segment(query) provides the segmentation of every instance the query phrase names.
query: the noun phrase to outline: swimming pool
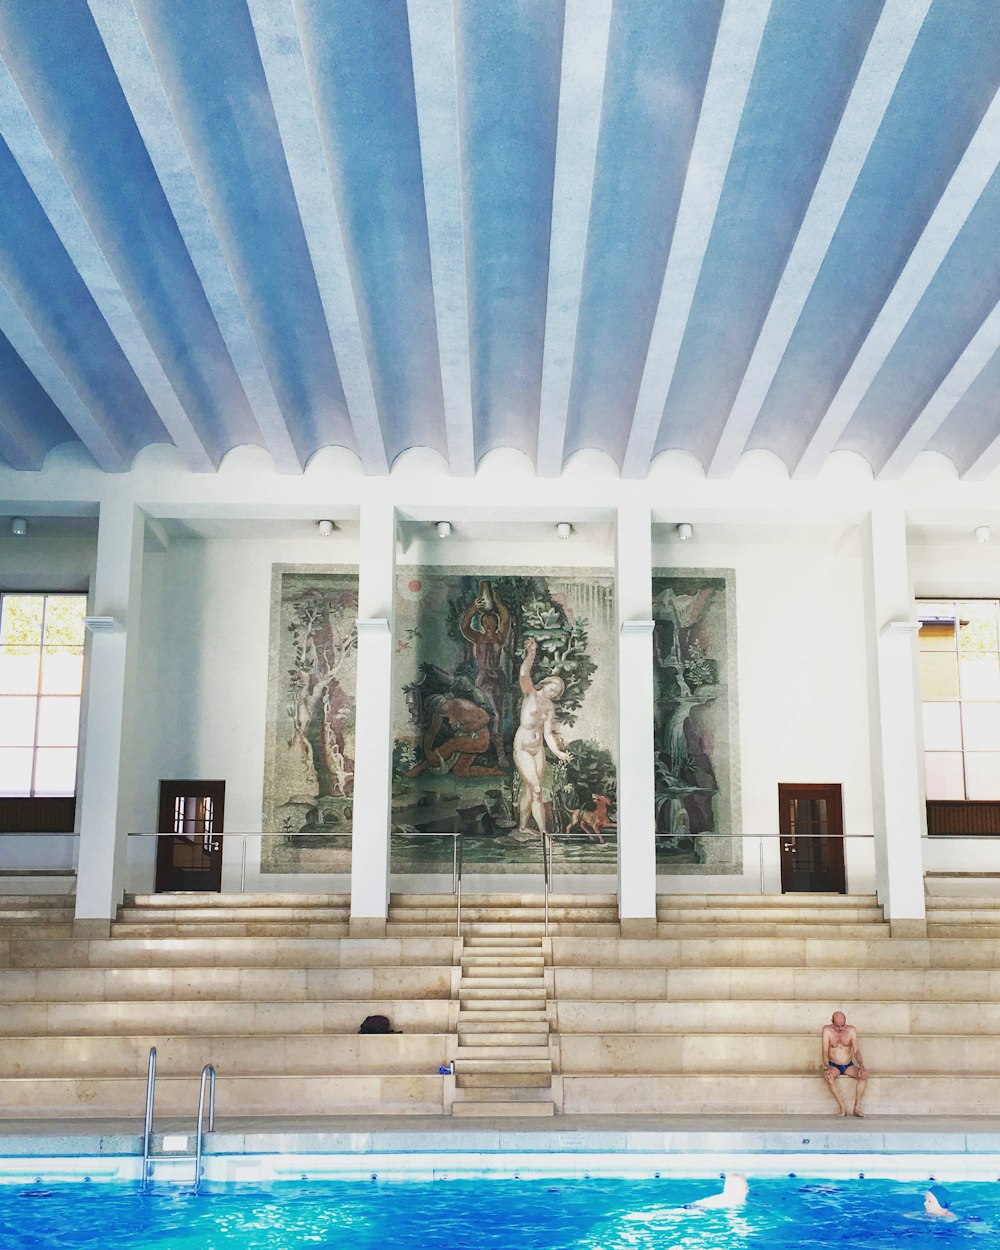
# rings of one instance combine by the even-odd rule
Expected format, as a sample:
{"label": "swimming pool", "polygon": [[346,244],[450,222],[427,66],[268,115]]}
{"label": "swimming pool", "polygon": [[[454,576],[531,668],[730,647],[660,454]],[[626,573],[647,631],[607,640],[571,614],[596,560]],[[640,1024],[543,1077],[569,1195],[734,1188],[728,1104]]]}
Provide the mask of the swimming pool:
{"label": "swimming pool", "polygon": [[309,1247],[319,1250],[463,1250],[745,1250],[823,1250],[864,1245],[865,1250],[941,1250],[942,1245],[995,1245],[1000,1227],[1000,1182],[949,1182],[953,1207],[963,1218],[944,1224],[921,1214],[925,1182],[853,1178],[751,1177],[749,1200],[739,1210],[697,1211],[681,1206],[720,1189],[720,1179],[671,1177],[632,1179],[601,1177],[552,1179],[468,1178],[409,1184],[379,1180],[210,1186],[197,1195],[170,1186],[142,1196],[132,1184],[9,1185],[0,1190],[0,1244],[6,1250],[64,1247],[69,1250],[280,1250]]}

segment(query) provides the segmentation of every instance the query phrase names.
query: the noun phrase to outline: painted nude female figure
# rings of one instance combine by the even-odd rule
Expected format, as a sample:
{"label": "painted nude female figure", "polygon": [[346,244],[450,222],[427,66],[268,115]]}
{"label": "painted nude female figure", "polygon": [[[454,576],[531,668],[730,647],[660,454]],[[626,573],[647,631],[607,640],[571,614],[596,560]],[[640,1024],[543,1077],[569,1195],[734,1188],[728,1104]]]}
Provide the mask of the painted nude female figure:
{"label": "painted nude female figure", "polygon": [[513,759],[522,783],[519,801],[519,827],[517,835],[522,841],[533,835],[527,821],[533,817],[539,833],[545,835],[546,829],[542,788],[546,765],[545,746],[549,747],[559,760],[567,763],[572,757],[563,749],[555,716],[555,702],[564,694],[565,686],[560,677],[553,675],[546,677],[537,686],[532,682],[531,671],[538,648],[533,638],[527,641],[518,680],[523,694],[520,713],[520,722],[513,741]]}

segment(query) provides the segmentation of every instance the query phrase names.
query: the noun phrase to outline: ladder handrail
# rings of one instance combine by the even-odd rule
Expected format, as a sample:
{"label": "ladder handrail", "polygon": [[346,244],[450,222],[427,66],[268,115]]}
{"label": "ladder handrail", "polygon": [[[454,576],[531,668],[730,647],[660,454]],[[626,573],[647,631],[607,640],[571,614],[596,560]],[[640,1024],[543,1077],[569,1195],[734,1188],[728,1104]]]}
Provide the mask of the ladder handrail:
{"label": "ladder handrail", "polygon": [[141,1192],[147,1192],[149,1183],[150,1156],[155,1088],[156,1058],[156,1046],[151,1046],[149,1053],[146,1100],[143,1139],[143,1157],[141,1181]]}
{"label": "ladder handrail", "polygon": [[205,1103],[206,1083],[209,1089],[209,1132],[214,1132],[216,1070],[210,1062],[203,1066],[201,1075],[196,1130],[196,1142],[194,1191],[198,1192],[200,1188],[201,1174],[201,1164],[203,1145],[203,1122]]}

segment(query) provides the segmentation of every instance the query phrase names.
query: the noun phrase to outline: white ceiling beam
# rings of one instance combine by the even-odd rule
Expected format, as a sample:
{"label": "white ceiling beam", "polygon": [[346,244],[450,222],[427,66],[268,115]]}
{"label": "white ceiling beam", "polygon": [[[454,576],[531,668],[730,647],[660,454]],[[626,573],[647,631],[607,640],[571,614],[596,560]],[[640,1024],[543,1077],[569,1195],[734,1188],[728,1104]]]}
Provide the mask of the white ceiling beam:
{"label": "white ceiling beam", "polygon": [[110,472],[124,472],[129,466],[106,423],[81,397],[76,386],[85,389],[81,379],[71,380],[73,361],[56,359],[5,285],[0,281],[0,328],[22,360],[51,399],[101,469]]}
{"label": "white ceiling beam", "polygon": [[709,476],[728,477],[735,469],[751,431],[777,373],[812,287],[851,195],[932,0],[887,0],[871,39],[835,137],[724,428],[709,466]]}
{"label": "white ceiling beam", "polygon": [[[998,91],[972,139],[863,344],[793,472],[795,476],[814,477],[829,456],[904,329],[1000,162],[1000,95]],[[907,436],[905,454],[901,443],[881,471],[886,476],[896,476],[921,448]],[[922,424],[927,438],[937,429],[932,418]]]}
{"label": "white ceiling beam", "polygon": [[304,234],[311,259],[362,465],[367,473],[379,475],[388,473],[387,455],[343,237],[343,232],[328,170],[292,0],[246,0],[252,22]]}
{"label": "white ceiling beam", "polygon": [[[898,478],[922,451],[1000,348],[1000,304],[997,304],[984,322],[876,476],[884,480]],[[986,477],[1000,461],[1000,439],[996,439],[979,455],[964,477]]]}
{"label": "white ceiling beam", "polygon": [[54,230],[175,445],[190,468],[208,472],[214,467],[209,455],[144,332],[60,169],[59,164],[37,127],[20,92],[6,67],[0,64],[0,131]]}
{"label": "white ceiling beam", "polygon": [[622,469],[623,477],[641,477],[648,471],[681,344],[707,248],[772,0],[726,0],[720,23],[683,191]]}
{"label": "white ceiling beam", "polygon": [[88,0],[89,7],[196,271],[265,443],[279,471],[298,472],[303,466],[293,442],[234,282],[152,55],[131,0]]}
{"label": "white ceiling beam", "polygon": [[471,360],[459,128],[455,25],[452,0],[407,0],[411,53],[441,372],[449,466],[454,475],[469,476],[475,474],[476,460],[472,402]]}
{"label": "white ceiling beam", "polygon": [[558,476],[563,466],[577,327],[579,317],[592,195],[595,178],[613,0],[568,0],[565,12],[551,223],[549,269],[536,467],[539,476]]}

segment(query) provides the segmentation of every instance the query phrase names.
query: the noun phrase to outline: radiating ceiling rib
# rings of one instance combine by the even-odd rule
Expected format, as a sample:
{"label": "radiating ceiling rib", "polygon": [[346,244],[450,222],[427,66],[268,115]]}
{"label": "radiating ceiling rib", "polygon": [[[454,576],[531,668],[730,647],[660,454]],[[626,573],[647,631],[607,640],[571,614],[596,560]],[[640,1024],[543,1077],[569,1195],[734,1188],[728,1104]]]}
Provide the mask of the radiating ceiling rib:
{"label": "radiating ceiling rib", "polygon": [[708,469],[709,476],[728,476],[734,470],[787,347],[838,224],[932,0],[887,0],[846,106],[844,114],[729,415]]}
{"label": "radiating ceiling rib", "polygon": [[161,365],[64,178],[56,160],[34,122],[22,96],[4,65],[0,65],[0,131],[62,244],[176,446],[191,469],[206,471],[213,469],[212,460]]}
{"label": "radiating ceiling rib", "polygon": [[291,0],[279,4],[269,0],[246,0],[248,6],[293,187],[328,326],[362,465],[369,474],[388,473],[386,451],[344,246],[341,221],[330,183]]}
{"label": "radiating ceiling rib", "polygon": [[42,468],[47,454],[56,446],[73,438],[73,431],[55,405],[4,335],[0,332],[0,454],[16,469],[37,470]]}
{"label": "radiating ceiling rib", "polygon": [[962,398],[982,375],[983,371],[1000,349],[1000,303],[987,318],[890,456],[878,475],[882,478],[896,478],[905,470],[952,413]]}
{"label": "radiating ceiling rib", "polygon": [[622,468],[623,477],[639,477],[647,473],[683,334],[687,321],[770,8],[770,0],[727,0],[721,21],[657,311],[632,426]]}
{"label": "radiating ceiling rib", "polygon": [[[1000,96],[998,92],[969,145],[890,294],[795,469],[795,477],[813,477],[833,449],[886,360],[1000,162]],[[906,457],[892,458],[898,469],[908,462]],[[928,425],[928,434],[937,426]],[[883,471],[891,474],[887,463]]]}
{"label": "radiating ceiling rib", "polygon": [[928,445],[928,449],[941,452],[950,457],[963,478],[979,481],[989,477],[1000,464],[1000,348],[997,349],[951,410]]}
{"label": "radiating ceiling rib", "polygon": [[131,0],[88,0],[89,6],[177,224],[257,424],[278,469],[288,472],[302,468],[302,461],[297,454],[234,283],[179,130]]}
{"label": "radiating ceiling rib", "polygon": [[52,400],[99,467],[109,472],[123,472],[129,468],[129,450],[121,447],[103,421],[83,400],[63,370],[63,365],[56,360],[4,284],[0,281],[0,330]]}
{"label": "radiating ceiling rib", "polygon": [[592,189],[594,183],[612,5],[612,0],[577,0],[567,6],[564,26],[549,260],[548,287],[536,468],[541,476],[557,476],[562,470],[587,241]]}
{"label": "radiating ceiling rib", "polygon": [[454,474],[467,477],[475,472],[476,461],[471,388],[468,300],[459,139],[458,89],[452,0],[407,0],[407,6],[429,243],[442,378],[449,465]]}

